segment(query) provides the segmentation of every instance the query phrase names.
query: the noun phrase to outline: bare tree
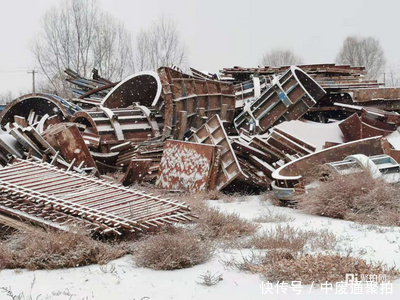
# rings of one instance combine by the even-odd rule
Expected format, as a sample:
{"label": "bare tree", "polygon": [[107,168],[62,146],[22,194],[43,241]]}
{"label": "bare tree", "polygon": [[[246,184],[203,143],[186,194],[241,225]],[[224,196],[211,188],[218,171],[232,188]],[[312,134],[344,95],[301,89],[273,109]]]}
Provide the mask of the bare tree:
{"label": "bare tree", "polygon": [[352,36],[346,38],[340,51],[336,59],[336,63],[347,64],[354,66],[360,66],[365,67],[367,79],[376,79],[382,75],[386,62],[384,52],[380,44],[379,40],[375,39],[371,37],[363,38]]}
{"label": "bare tree", "polygon": [[396,64],[391,64],[387,66],[387,67],[384,74],[384,80],[385,86],[390,87],[400,87],[400,65]]}
{"label": "bare tree", "polygon": [[12,91],[10,90],[8,90],[8,91],[0,93],[0,104],[3,105],[4,105],[12,101],[13,99],[14,101],[14,96]]}
{"label": "bare tree", "polygon": [[298,56],[292,51],[288,49],[277,48],[269,51],[264,54],[261,60],[261,64],[264,66],[269,66],[276,67],[293,65],[300,64],[302,63],[302,59]]}
{"label": "bare tree", "polygon": [[120,80],[125,74],[128,61],[132,57],[130,36],[122,24],[118,22],[110,15],[100,12],[97,0],[64,0],[60,5],[49,10],[43,18],[42,31],[34,40],[32,50],[41,73],[46,77],[53,89],[59,92],[67,90],[63,71],[67,68],[71,68],[83,76],[89,76],[92,69],[97,68],[102,76],[112,80]]}
{"label": "bare tree", "polygon": [[176,65],[181,66],[186,63],[186,48],[180,38],[176,23],[162,15],[160,19],[155,22],[147,29],[141,30],[136,39],[134,65],[136,71],[146,70],[155,70],[159,67],[163,66]]}

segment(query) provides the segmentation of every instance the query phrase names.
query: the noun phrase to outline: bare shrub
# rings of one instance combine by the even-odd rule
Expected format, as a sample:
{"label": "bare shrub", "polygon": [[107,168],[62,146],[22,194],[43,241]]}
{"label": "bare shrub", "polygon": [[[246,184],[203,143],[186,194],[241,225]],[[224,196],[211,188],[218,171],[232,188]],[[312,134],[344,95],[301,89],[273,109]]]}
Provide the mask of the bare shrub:
{"label": "bare shrub", "polygon": [[279,225],[274,228],[266,230],[261,234],[255,235],[250,238],[246,241],[242,243],[242,247],[249,248],[267,250],[277,250],[288,251],[294,255],[297,253],[305,253],[306,251],[327,250],[333,250],[336,246],[338,242],[336,235],[327,229],[319,230],[302,230],[298,228],[295,228],[289,225]]}
{"label": "bare shrub", "polygon": [[324,216],[361,222],[382,225],[400,225],[400,195],[396,186],[385,182],[381,180],[372,178],[370,174],[366,172],[343,176],[338,175],[332,176],[326,181],[320,183],[318,187],[309,191],[299,202],[298,206],[305,211],[309,213]]}
{"label": "bare shrub", "polygon": [[209,271],[206,271],[205,273],[199,276],[200,282],[196,282],[199,284],[206,286],[213,286],[217,284],[221,281],[223,280],[222,275],[223,274],[217,273],[213,274]]}
{"label": "bare shrub", "polygon": [[39,229],[28,233],[24,232],[19,232],[12,235],[6,240],[0,243],[0,269],[26,268],[31,270],[40,269],[52,269],[81,266],[92,264],[104,264],[125,254],[125,250],[121,246],[107,244],[94,240],[85,233],[81,232],[75,233],[56,231],[48,229],[44,231]]}
{"label": "bare shrub", "polygon": [[338,242],[337,236],[327,229],[322,229],[318,231],[308,231],[307,233],[308,239],[307,243],[309,244],[311,250],[315,250],[319,249],[324,250],[331,250],[335,248],[337,246]]}
{"label": "bare shrub", "polygon": [[274,228],[266,230],[260,235],[253,236],[248,242],[246,246],[250,248],[261,249],[288,249],[294,252],[302,251],[307,242],[307,232],[301,230],[293,227],[289,225],[283,226],[279,225]]}
{"label": "bare shrub", "polygon": [[215,249],[214,244],[210,241],[206,240],[202,240],[191,231],[182,229],[178,229],[173,233],[162,233],[149,237],[140,243],[137,247],[134,257],[136,264],[141,267],[146,267],[158,270],[168,270],[188,268],[205,262],[213,256]]}
{"label": "bare shrub", "polygon": [[346,274],[385,274],[388,280],[392,280],[400,275],[400,271],[394,268],[390,268],[382,263],[367,263],[364,259],[347,255],[331,254],[319,254],[315,255],[294,253],[287,249],[272,249],[262,253],[252,253],[248,256],[244,256],[239,260],[234,258],[222,262],[225,266],[243,271],[259,274],[267,280],[274,282],[278,281],[281,282],[301,281],[302,284],[310,284],[314,282],[315,284],[328,282],[333,283],[344,281]]}
{"label": "bare shrub", "polygon": [[269,209],[267,209],[259,214],[259,216],[254,219],[254,221],[262,223],[281,222],[288,222],[293,221],[296,219],[284,213],[280,212],[275,212]]}
{"label": "bare shrub", "polygon": [[214,208],[204,207],[199,216],[197,228],[200,232],[200,235],[206,238],[213,239],[232,239],[241,237],[245,236],[249,236],[255,233],[258,227],[258,226],[251,222],[242,218],[236,213],[224,213]]}
{"label": "bare shrub", "polygon": [[389,278],[399,277],[400,271],[393,268],[389,268],[381,263],[375,264],[366,262],[364,259],[348,256],[320,254],[314,256],[306,254],[294,259],[283,258],[272,261],[264,260],[266,263],[260,266],[253,267],[252,271],[256,273],[260,273],[267,279],[271,281],[291,281],[298,280],[305,284],[330,282],[333,283],[344,281],[346,274],[350,273],[355,274],[385,274]]}

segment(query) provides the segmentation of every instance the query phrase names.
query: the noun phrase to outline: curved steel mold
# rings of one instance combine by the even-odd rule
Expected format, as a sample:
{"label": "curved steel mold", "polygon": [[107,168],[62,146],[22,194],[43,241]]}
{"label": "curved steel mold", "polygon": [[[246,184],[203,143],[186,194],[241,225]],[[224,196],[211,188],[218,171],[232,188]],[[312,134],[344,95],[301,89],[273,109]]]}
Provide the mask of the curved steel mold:
{"label": "curved steel mold", "polygon": [[251,104],[245,107],[243,111],[236,117],[234,122],[237,129],[245,129],[257,133],[263,133],[273,126],[284,121],[295,120],[300,118],[326,94],[325,90],[314,80],[302,70],[292,65],[281,77],[273,79],[273,85],[260,95],[261,96]]}
{"label": "curved steel mold", "polygon": [[18,116],[23,118],[30,124],[39,121],[43,116],[48,115],[49,117],[56,116],[62,121],[68,120],[73,114],[81,110],[82,109],[55,95],[38,93],[24,95],[9,103],[0,115],[0,123],[3,127],[8,123],[12,123],[15,121],[14,116]]}
{"label": "curved steel mold", "polygon": [[112,109],[121,108],[126,108],[134,104],[132,102],[137,102],[141,105],[150,107],[155,105],[161,94],[162,86],[159,76],[154,72],[140,72],[128,77],[115,86],[104,98],[101,102],[101,106]]}

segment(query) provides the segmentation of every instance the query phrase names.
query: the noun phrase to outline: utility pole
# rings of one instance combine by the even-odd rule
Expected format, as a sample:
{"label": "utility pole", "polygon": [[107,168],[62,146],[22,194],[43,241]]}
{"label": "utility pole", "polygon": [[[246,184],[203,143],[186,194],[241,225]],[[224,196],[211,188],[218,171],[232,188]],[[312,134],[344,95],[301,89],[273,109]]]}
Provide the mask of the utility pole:
{"label": "utility pole", "polygon": [[34,94],[35,92],[35,73],[36,73],[38,72],[34,69],[32,70],[27,72],[28,74],[32,74],[32,90]]}

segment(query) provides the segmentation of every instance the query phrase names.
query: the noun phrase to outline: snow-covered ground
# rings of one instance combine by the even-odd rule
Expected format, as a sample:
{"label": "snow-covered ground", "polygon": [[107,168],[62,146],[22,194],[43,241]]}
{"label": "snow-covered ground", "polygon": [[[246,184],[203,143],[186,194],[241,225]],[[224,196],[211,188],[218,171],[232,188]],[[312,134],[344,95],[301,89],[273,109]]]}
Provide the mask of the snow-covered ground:
{"label": "snow-covered ground", "polygon": [[[220,250],[214,258],[208,262],[188,269],[169,271],[157,271],[149,269],[135,267],[131,255],[113,261],[105,266],[95,265],[70,269],[48,271],[4,270],[0,272],[0,287],[10,288],[14,294],[20,294],[31,295],[34,300],[39,294],[41,299],[105,299],[109,300],[116,299],[132,300],[143,299],[259,299],[361,299],[400,299],[400,280],[394,281],[392,293],[385,291],[382,296],[380,289],[377,294],[337,295],[334,288],[326,293],[319,288],[304,285],[300,295],[296,295],[293,290],[288,290],[287,294],[283,294],[281,289],[270,294],[262,293],[261,285],[262,281],[258,275],[241,272],[225,268],[220,260],[235,255],[247,254],[248,250],[241,251],[237,250],[227,251]],[[375,261],[382,261],[388,264],[400,266],[400,228],[363,225],[347,221],[307,215],[298,210],[274,206],[256,196],[247,196],[229,203],[220,200],[208,202],[210,206],[219,207],[222,211],[235,212],[248,219],[254,219],[263,211],[268,209],[274,212],[281,212],[293,218],[289,223],[293,226],[311,230],[322,229],[329,229],[341,239],[340,246],[344,248],[352,247],[354,251],[364,253],[364,259]],[[214,286],[208,287],[198,284],[200,276],[207,271],[222,274],[223,280]],[[4,291],[0,291],[0,299],[11,299]],[[262,227],[276,226],[276,223],[263,223]]]}

